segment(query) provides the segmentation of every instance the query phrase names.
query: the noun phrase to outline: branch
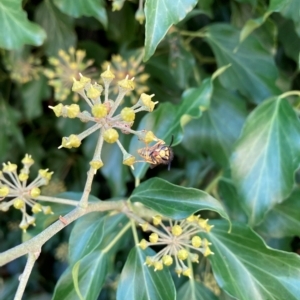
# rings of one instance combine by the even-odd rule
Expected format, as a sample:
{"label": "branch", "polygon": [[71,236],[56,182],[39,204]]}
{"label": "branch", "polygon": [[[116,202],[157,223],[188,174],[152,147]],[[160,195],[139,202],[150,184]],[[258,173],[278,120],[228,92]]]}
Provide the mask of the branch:
{"label": "branch", "polygon": [[23,295],[30,275],[35,262],[37,259],[40,253],[40,251],[36,253],[29,253],[28,256],[27,262],[26,264],[23,272],[19,279],[20,281],[16,294],[14,300],[21,300]]}
{"label": "branch", "polygon": [[97,211],[117,210],[120,211],[123,209],[125,201],[103,201],[96,203],[91,203],[85,208],[78,207],[73,210],[57,221],[51,225],[39,234],[31,239],[15,247],[4,252],[0,253],[0,267],[28,253],[35,253],[40,252],[42,246],[46,242],[53,236],[67,225],[74,221],[80,217],[89,213]]}

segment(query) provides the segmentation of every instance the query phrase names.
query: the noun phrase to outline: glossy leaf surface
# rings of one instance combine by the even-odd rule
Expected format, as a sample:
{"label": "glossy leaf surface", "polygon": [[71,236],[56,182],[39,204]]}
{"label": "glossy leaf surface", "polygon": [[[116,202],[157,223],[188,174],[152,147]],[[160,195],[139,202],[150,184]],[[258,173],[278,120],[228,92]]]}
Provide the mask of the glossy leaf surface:
{"label": "glossy leaf surface", "polygon": [[127,299],[136,300],[175,300],[175,287],[171,276],[167,268],[160,271],[155,272],[153,268],[145,265],[146,256],[151,256],[155,255],[155,252],[149,248],[145,250],[135,246],[130,252],[121,274],[120,280],[117,291],[117,300],[123,300]]}
{"label": "glossy leaf surface", "polygon": [[259,236],[255,234],[252,230],[243,224],[233,223],[232,231],[229,235],[227,228],[227,222],[219,221],[214,223],[215,226],[211,232],[205,235],[212,244],[210,247],[215,254],[208,257],[211,263],[214,274],[219,286],[232,296],[242,300],[249,300],[249,295],[251,295],[251,299],[263,300],[268,299],[276,300],[289,299],[294,300],[298,299],[300,291],[300,257],[294,253],[289,253],[271,249],[267,247]]}
{"label": "glossy leaf surface", "polygon": [[133,192],[130,198],[132,202],[140,202],[153,209],[157,212],[172,219],[182,219],[187,217],[197,211],[202,210],[212,210],[216,212],[226,219],[230,220],[220,202],[215,199],[208,194],[200,190],[192,188],[187,188],[175,185],[159,178],[153,178],[141,183]]}
{"label": "glossy leaf surface", "polygon": [[1,0],[0,7],[0,47],[6,49],[12,50],[13,49],[20,49],[23,45],[28,44],[38,46],[42,44],[46,37],[45,31],[41,27],[34,23],[29,21],[27,17],[27,13],[22,9],[22,0]]}
{"label": "glossy leaf surface", "polygon": [[197,0],[178,0],[175,6],[173,0],[147,0],[145,4],[146,26],[145,49],[145,55],[144,60],[148,60],[153,54],[157,46],[166,34],[169,29],[172,25],[177,23],[185,17],[187,13],[191,11],[193,7],[197,4]]}
{"label": "glossy leaf surface", "polygon": [[249,116],[246,122],[241,135],[236,145],[232,158],[232,176],[237,187],[242,204],[249,219],[249,224],[256,224],[262,221],[266,213],[276,205],[284,200],[291,192],[294,182],[294,172],[298,168],[300,161],[300,124],[295,113],[287,101],[278,97],[265,102],[256,108]]}

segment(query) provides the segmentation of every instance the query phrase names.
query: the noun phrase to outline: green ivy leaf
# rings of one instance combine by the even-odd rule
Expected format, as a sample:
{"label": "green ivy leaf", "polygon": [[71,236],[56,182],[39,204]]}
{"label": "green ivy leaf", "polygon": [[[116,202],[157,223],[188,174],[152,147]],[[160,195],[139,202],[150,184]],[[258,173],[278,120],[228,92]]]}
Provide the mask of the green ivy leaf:
{"label": "green ivy leaf", "polygon": [[107,255],[100,251],[95,251],[86,256],[81,260],[73,267],[68,267],[62,275],[56,285],[52,299],[53,300],[58,300],[62,299],[66,300],[83,299],[97,299],[105,279],[107,273],[108,265],[108,260]]}
{"label": "green ivy leaf", "polygon": [[183,19],[193,8],[197,4],[198,0],[178,0],[175,6],[173,0],[147,0],[145,4],[146,29],[145,46],[145,52],[144,61],[148,60],[154,53],[157,46],[166,34],[169,29],[172,25],[177,23]]}
{"label": "green ivy leaf", "polygon": [[194,279],[190,279],[180,287],[180,288],[177,295],[177,300],[187,299],[190,300],[218,300],[219,298],[215,295],[207,288],[201,283],[200,282],[196,282]]}
{"label": "green ivy leaf", "polygon": [[280,300],[284,299],[295,300],[299,299],[300,289],[300,257],[294,253],[289,253],[268,248],[264,243],[261,238],[245,225],[237,223],[233,223],[232,232],[228,233],[227,223],[221,220],[213,222],[215,226],[209,234],[203,234],[212,244],[210,247],[214,254],[207,257],[211,263],[214,274],[219,286],[229,294],[237,299],[243,300],[256,299],[267,299]]}
{"label": "green ivy leaf", "polygon": [[130,198],[131,202],[141,202],[146,206],[151,208],[157,212],[172,219],[183,219],[200,210],[211,210],[216,212],[229,221],[229,217],[219,201],[212,197],[208,194],[200,190],[192,188],[187,188],[172,184],[159,178],[153,178],[142,183],[136,188],[134,190]]}
{"label": "green ivy leaf", "polygon": [[249,116],[246,122],[241,135],[236,145],[232,158],[232,176],[235,182],[250,224],[256,224],[262,221],[266,213],[276,205],[281,202],[289,195],[292,190],[294,182],[294,172],[298,168],[300,161],[300,123],[295,113],[286,99],[282,99],[278,97],[264,102],[255,109]]}
{"label": "green ivy leaf", "polygon": [[72,274],[75,290],[77,294],[81,300],[90,299],[97,299],[100,292],[104,283],[107,274],[108,268],[108,259],[107,254],[100,251],[96,251],[87,255],[80,260],[73,266],[72,270]]}
{"label": "green ivy leaf", "polygon": [[298,36],[300,36],[300,21],[299,16],[300,6],[300,2],[297,0],[284,0],[286,1],[280,0],[271,0],[269,5],[269,9],[270,11],[279,12],[285,17],[294,21],[294,22]]}
{"label": "green ivy leaf", "polygon": [[[69,241],[69,260],[70,264],[74,264],[82,258],[91,253],[98,250],[104,249],[111,241],[114,237],[124,226],[128,221],[127,217],[122,214],[112,215],[114,216],[105,215],[100,212],[94,212],[83,217],[76,221],[75,225],[71,233]],[[117,245],[124,241],[121,238],[120,241]],[[110,253],[112,253],[112,249]]]}
{"label": "green ivy leaf", "polygon": [[156,255],[154,251],[150,249],[143,250],[138,247],[134,247],[130,252],[124,267],[122,271],[117,291],[117,300],[129,299],[132,300],[174,300],[176,292],[172,278],[167,268],[160,271],[155,272],[153,267],[148,267],[144,264],[147,256],[151,256]]}
{"label": "green ivy leaf", "polygon": [[298,189],[291,194],[289,198],[282,203],[276,206],[267,214],[265,219],[263,222],[256,230],[262,233],[267,236],[277,238],[299,236],[300,220],[300,190]]}
{"label": "green ivy leaf", "polygon": [[36,22],[40,24],[44,28],[47,33],[47,38],[45,44],[45,51],[48,56],[57,56],[58,51],[62,49],[66,51],[72,46],[75,46],[76,40],[77,39],[75,33],[73,26],[73,20],[69,17],[61,12],[53,5],[51,1],[47,0],[41,3],[37,8],[35,14],[35,18]]}
{"label": "green ivy leaf", "polygon": [[227,73],[220,76],[220,81],[225,88],[232,89],[237,89],[244,95],[255,103],[259,103],[271,95],[277,94],[280,92],[275,83],[278,73],[272,56],[261,44],[256,37],[251,36],[246,40],[236,50],[239,40],[239,31],[230,25],[222,23],[223,24],[214,24],[207,27],[206,38],[204,39],[208,42],[216,56],[218,67],[231,64],[231,67],[225,72]]}
{"label": "green ivy leaf", "polygon": [[83,0],[79,0],[75,1],[71,0],[54,0],[54,4],[64,13],[70,16],[77,18],[84,16],[90,17],[94,17],[106,28],[108,23],[106,10],[105,7],[103,0],[88,0],[90,1]]}
{"label": "green ivy leaf", "polygon": [[36,46],[40,46],[46,38],[46,34],[42,28],[36,24],[28,20],[26,12],[22,8],[22,0],[2,0],[0,4],[0,48],[9,49],[7,50],[17,49],[21,48],[23,45],[28,44]]}
{"label": "green ivy leaf", "polygon": [[218,163],[224,166],[228,166],[230,156],[232,152],[234,143],[240,134],[244,122],[247,114],[246,108],[240,97],[224,88],[216,80],[214,83],[214,88],[209,109],[204,111],[201,118],[193,120],[185,126],[185,134],[182,142],[182,146],[187,149],[191,149],[195,153],[199,153],[203,151],[209,155]]}

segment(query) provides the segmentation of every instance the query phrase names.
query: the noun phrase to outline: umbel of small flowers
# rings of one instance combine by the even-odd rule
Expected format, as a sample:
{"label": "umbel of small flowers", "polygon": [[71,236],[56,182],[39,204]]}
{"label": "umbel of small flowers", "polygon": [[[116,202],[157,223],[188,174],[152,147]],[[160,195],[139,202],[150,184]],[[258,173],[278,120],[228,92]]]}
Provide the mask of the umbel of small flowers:
{"label": "umbel of small flowers", "polygon": [[[136,51],[131,51],[128,59],[124,59],[124,57],[117,55],[112,55],[111,60],[109,61],[105,61],[102,65],[102,69],[105,70],[109,67],[111,72],[115,75],[115,80],[119,81],[125,78],[126,74],[130,77],[134,77],[135,87],[135,93],[130,95],[130,100],[133,105],[137,99],[136,95],[140,95],[143,93],[147,93],[149,90],[148,86],[145,84],[149,77],[149,74],[145,73],[144,70],[145,66],[142,63],[142,59],[144,55],[144,51],[140,49],[134,50]],[[116,84],[111,90],[113,94],[117,95],[118,91],[118,87]]]}
{"label": "umbel of small flowers", "polygon": [[191,278],[192,270],[184,262],[189,259],[193,262],[199,263],[199,256],[196,252],[200,253],[205,257],[214,254],[208,246],[212,244],[206,239],[201,239],[198,234],[202,232],[210,232],[213,226],[208,224],[208,219],[203,219],[198,216],[193,215],[179,222],[169,220],[169,228],[162,221],[162,217],[158,215],[153,218],[153,224],[156,226],[160,226],[161,230],[147,223],[141,224],[142,229],[146,231],[150,230],[153,231],[149,237],[149,241],[142,239],[139,245],[143,250],[150,246],[165,245],[165,247],[155,255],[151,257],[147,256],[145,264],[149,266],[153,266],[155,271],[162,270],[164,266],[171,266],[175,261],[175,272],[180,276],[181,274]]}
{"label": "umbel of small flowers", "polygon": [[85,100],[91,111],[80,111],[79,105],[75,104],[70,105],[70,106],[59,104],[54,107],[50,107],[54,112],[57,117],[78,118],[83,122],[90,122],[94,124],[80,134],[73,134],[68,137],[63,137],[61,147],[70,148],[76,148],[80,146],[83,139],[94,132],[98,130],[99,136],[95,151],[93,158],[90,162],[90,166],[94,171],[94,173],[104,165],[101,158],[101,152],[104,141],[108,143],[117,143],[123,154],[123,164],[132,167],[136,161],[135,157],[126,151],[119,140],[119,131],[125,134],[135,134],[139,139],[147,144],[153,141],[159,141],[151,131],[142,130],[138,131],[131,129],[134,122],[136,113],[142,111],[152,112],[156,103],[152,101],[153,95],[142,94],[136,104],[130,107],[124,107],[118,114],[116,112],[126,93],[134,90],[134,83],[133,78],[129,80],[128,76],[124,79],[118,82],[118,88],[119,92],[114,101],[109,98],[109,87],[115,76],[109,68],[101,74],[104,85],[104,91],[102,86],[97,83],[91,83],[91,79],[81,75],[80,80],[74,79],[72,90],[80,95]]}
{"label": "umbel of small flowers", "polygon": [[[86,75],[92,73],[87,69],[93,64],[93,60],[87,60],[85,63],[84,59],[86,55],[85,51],[81,50],[76,50],[72,47],[70,47],[67,53],[63,50],[59,50],[58,54],[58,58],[54,57],[49,57],[49,62],[53,69],[45,69],[44,74],[49,80],[48,84],[54,88],[55,95],[55,99],[61,101],[65,101],[70,94],[70,89],[73,83],[73,78],[79,79],[77,74],[85,72]],[[74,94],[73,101],[77,102],[79,99],[78,95]]]}
{"label": "umbel of small flowers", "polygon": [[[30,216],[27,212],[27,206],[31,208],[31,211],[35,214],[43,211],[44,214],[51,214],[53,213],[50,206],[43,206],[35,201],[40,200],[39,198],[41,193],[40,187],[48,184],[53,173],[48,171],[48,169],[40,169],[38,175],[30,184],[28,182],[30,167],[33,165],[34,161],[30,155],[26,154],[22,161],[23,167],[18,174],[17,171],[17,165],[9,162],[7,163],[3,163],[3,168],[0,172],[0,210],[7,211],[12,206],[16,209],[22,211],[22,220],[19,226],[24,232],[31,225],[35,225],[35,216]],[[9,199],[8,201],[2,202],[5,199]]]}

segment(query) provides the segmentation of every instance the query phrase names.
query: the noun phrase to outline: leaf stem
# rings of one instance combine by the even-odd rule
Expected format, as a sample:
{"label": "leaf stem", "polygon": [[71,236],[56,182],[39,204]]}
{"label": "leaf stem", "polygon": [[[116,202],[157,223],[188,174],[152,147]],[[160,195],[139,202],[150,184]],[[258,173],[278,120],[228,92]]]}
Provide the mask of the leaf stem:
{"label": "leaf stem", "polygon": [[300,91],[296,91],[297,90],[293,91],[289,91],[282,94],[278,97],[280,99],[285,98],[289,96],[300,96]]}

